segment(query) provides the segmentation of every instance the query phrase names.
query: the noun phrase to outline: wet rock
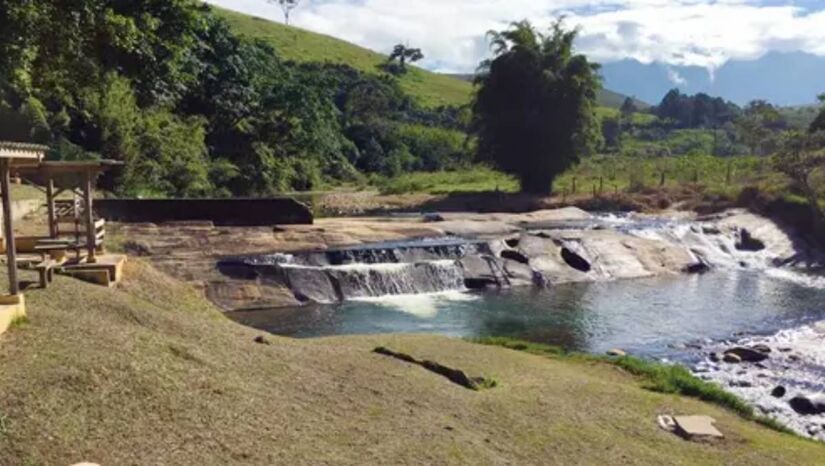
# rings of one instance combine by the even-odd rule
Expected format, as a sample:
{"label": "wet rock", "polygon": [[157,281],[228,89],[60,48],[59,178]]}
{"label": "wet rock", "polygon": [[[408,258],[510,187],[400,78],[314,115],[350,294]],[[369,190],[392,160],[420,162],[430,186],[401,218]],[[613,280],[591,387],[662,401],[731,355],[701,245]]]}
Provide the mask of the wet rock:
{"label": "wet rock", "polygon": [[812,415],[816,415],[825,413],[825,396],[821,395],[807,397],[809,396],[799,395],[789,401],[789,404],[794,411],[803,416]]}
{"label": "wet rock", "polygon": [[705,225],[703,226],[702,227],[702,233],[706,235],[717,235],[721,234],[721,230],[716,226],[709,225]]}
{"label": "wet rock", "polygon": [[754,252],[758,252],[764,250],[766,247],[764,242],[752,236],[752,235],[748,230],[744,228],[740,230],[739,241],[735,245],[736,248],[741,251]]}
{"label": "wet rock", "polygon": [[614,357],[623,357],[627,356],[627,353],[623,350],[614,348],[610,350],[605,353],[609,356]]}
{"label": "wet rock", "polygon": [[440,214],[436,213],[428,213],[423,216],[423,219],[425,223],[430,223],[443,222],[445,221],[444,217]]}
{"label": "wet rock", "polygon": [[696,262],[698,263],[691,264],[685,267],[684,272],[690,274],[702,274],[706,273],[710,271],[710,266],[703,262]]}
{"label": "wet rock", "polygon": [[304,302],[311,301],[319,303],[333,303],[341,300],[340,291],[336,287],[329,275],[322,270],[309,268],[290,268],[283,269],[289,287],[293,292],[298,300]]}
{"label": "wet rock", "polygon": [[482,290],[504,286],[501,280],[503,277],[503,273],[500,262],[492,256],[468,256],[461,260],[460,263],[464,271],[465,286],[469,289],[474,290]]}
{"label": "wet rock", "polygon": [[708,354],[708,359],[713,362],[718,362],[722,360],[722,356],[719,355],[721,354],[714,352],[712,352]]}
{"label": "wet rock", "polygon": [[768,356],[765,354],[752,348],[740,347],[735,347],[725,351],[725,356],[732,355],[738,356],[742,362],[760,362],[768,359]]}
{"label": "wet rock", "polygon": [[505,240],[506,245],[511,248],[516,248],[518,247],[520,242],[520,238],[516,237],[512,238],[510,238]]}
{"label": "wet rock", "polygon": [[742,362],[742,358],[735,354],[731,353],[725,353],[723,357],[723,361],[727,363],[735,364],[740,363]]}
{"label": "wet rock", "polygon": [[744,388],[748,388],[753,387],[753,385],[750,381],[744,380],[734,380],[729,382],[729,386],[734,387]]}
{"label": "wet rock", "polygon": [[786,395],[787,391],[785,387],[780,385],[776,387],[772,390],[771,395],[772,396],[776,398],[782,398]]}
{"label": "wet rock", "polygon": [[768,346],[764,344],[757,344],[752,346],[752,350],[753,349],[764,354],[768,354],[772,352],[772,349]]}
{"label": "wet rock", "polygon": [[505,260],[503,265],[504,271],[510,283],[510,286],[517,287],[524,286],[539,285],[541,281],[541,277],[536,274],[529,266],[509,260]]}
{"label": "wet rock", "polygon": [[529,264],[529,258],[521,252],[512,249],[510,250],[505,250],[501,251],[501,258],[511,260],[523,264]]}

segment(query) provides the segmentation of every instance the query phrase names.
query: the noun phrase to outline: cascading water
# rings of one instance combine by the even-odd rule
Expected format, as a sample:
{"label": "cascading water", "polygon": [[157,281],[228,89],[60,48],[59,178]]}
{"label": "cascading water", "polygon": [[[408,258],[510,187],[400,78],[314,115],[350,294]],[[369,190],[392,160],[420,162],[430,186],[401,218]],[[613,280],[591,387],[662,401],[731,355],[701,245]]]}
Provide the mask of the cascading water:
{"label": "cascading water", "polygon": [[[434,261],[411,263],[364,263],[334,266],[325,266],[317,267],[285,264],[281,266],[294,288],[300,288],[302,283],[330,283],[337,295],[337,300],[348,300],[371,297],[432,293],[464,289],[464,276],[460,264],[454,260],[438,260]],[[301,276],[301,283],[295,283],[295,276]]]}

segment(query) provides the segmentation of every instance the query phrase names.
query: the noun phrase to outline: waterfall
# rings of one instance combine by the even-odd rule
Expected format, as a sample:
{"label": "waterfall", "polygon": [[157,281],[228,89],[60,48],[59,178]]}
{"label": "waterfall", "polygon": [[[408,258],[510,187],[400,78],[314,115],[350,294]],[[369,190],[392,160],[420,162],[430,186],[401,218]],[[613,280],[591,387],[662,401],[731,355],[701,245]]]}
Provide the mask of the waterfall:
{"label": "waterfall", "polygon": [[349,300],[362,298],[419,294],[458,290],[464,290],[464,273],[456,260],[438,260],[425,262],[405,263],[362,263],[332,266],[308,266],[285,264],[280,266],[285,273],[293,290],[298,291],[310,299],[321,302],[330,302],[336,300]]}

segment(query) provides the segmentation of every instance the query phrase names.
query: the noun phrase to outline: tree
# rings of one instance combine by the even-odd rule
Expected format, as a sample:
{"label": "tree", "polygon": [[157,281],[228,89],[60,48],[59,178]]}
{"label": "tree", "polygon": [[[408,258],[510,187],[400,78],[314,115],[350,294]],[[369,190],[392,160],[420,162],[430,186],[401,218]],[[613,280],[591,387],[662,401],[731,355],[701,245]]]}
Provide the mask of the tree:
{"label": "tree", "polygon": [[819,113],[815,119],[811,124],[809,128],[809,132],[825,131],[825,93],[818,96],[819,101],[823,104],[819,112]]}
{"label": "tree", "polygon": [[783,140],[779,151],[774,158],[774,165],[776,169],[790,177],[806,197],[812,211],[816,228],[821,230],[825,225],[825,214],[820,204],[819,196],[813,184],[812,179],[814,173],[825,171],[825,131],[810,133],[804,133],[797,131],[793,131],[786,134]]}
{"label": "tree", "polygon": [[[394,47],[393,52],[389,55],[387,63],[389,71],[394,74],[403,74],[407,72],[407,62],[413,63],[425,58],[420,48],[411,48],[403,44],[399,44]],[[397,59],[398,63],[397,69],[394,64]]]}
{"label": "tree", "polygon": [[282,10],[284,15],[284,21],[286,25],[289,25],[291,12],[300,5],[301,0],[267,0],[271,3],[278,3]]}
{"label": "tree", "polygon": [[540,194],[550,194],[554,178],[579,161],[579,156],[594,151],[601,131],[595,113],[597,91],[600,87],[599,65],[590,63],[584,55],[574,53],[573,46],[578,30],[564,30],[562,20],[556,21],[546,35],[539,32],[526,20],[511,25],[510,29],[500,32],[492,31],[488,33],[494,58],[481,63],[476,79],[477,91],[473,105],[474,116],[471,130],[478,137],[477,154],[479,160],[493,163],[503,170],[519,177],[523,191]]}
{"label": "tree", "polygon": [[778,133],[787,128],[787,122],[773,105],[763,100],[756,100],[749,103],[742,115],[735,122],[738,133],[744,144],[748,146],[752,155],[763,155],[775,148]]}
{"label": "tree", "polygon": [[621,116],[625,120],[629,120],[632,116],[633,113],[637,113],[638,109],[633,99],[628,96],[624,101],[620,109]]}

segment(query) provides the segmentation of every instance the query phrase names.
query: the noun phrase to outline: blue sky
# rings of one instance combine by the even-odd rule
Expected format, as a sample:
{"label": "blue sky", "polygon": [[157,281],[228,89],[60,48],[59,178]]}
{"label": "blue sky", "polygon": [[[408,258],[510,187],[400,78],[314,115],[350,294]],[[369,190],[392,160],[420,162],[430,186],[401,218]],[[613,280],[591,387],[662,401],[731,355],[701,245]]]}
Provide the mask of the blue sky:
{"label": "blue sky", "polygon": [[[526,18],[541,26],[549,24],[557,15],[567,15],[569,24],[582,27],[578,47],[597,61],[606,62],[629,58],[645,62],[658,61],[675,65],[697,65],[713,70],[731,59],[754,59],[769,51],[803,51],[825,56],[825,0],[494,0],[302,0],[292,17],[293,25],[334,36],[386,53],[395,43],[406,43],[423,49],[426,57],[423,66],[439,71],[470,72],[488,53],[484,35],[487,30],[504,28],[509,22]],[[283,19],[279,5],[262,0],[208,0],[209,3],[279,21]]]}

